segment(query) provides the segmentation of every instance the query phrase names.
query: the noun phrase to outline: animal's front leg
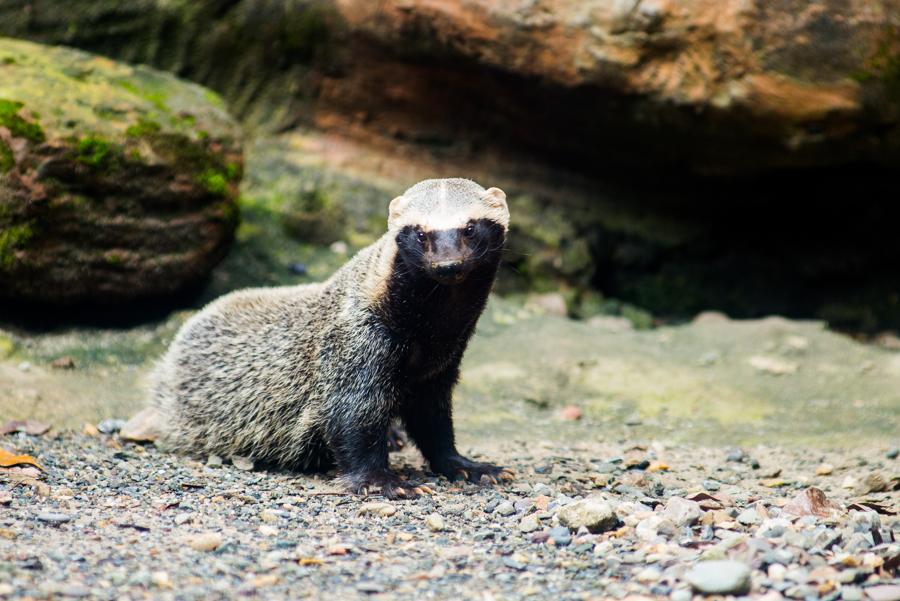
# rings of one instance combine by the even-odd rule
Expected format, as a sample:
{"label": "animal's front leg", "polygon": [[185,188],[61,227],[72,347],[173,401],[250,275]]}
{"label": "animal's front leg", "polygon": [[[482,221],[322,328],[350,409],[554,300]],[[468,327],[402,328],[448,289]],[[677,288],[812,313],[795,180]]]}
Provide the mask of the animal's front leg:
{"label": "animal's front leg", "polygon": [[461,455],[456,449],[454,429],[452,419],[452,389],[456,379],[456,373],[449,373],[433,381],[417,387],[401,407],[401,414],[409,435],[420,450],[434,472],[445,476],[452,480],[461,478],[479,483],[484,475],[490,483],[511,479],[513,475],[510,470],[492,464],[472,461]]}
{"label": "animal's front leg", "polygon": [[380,493],[390,499],[415,497],[426,490],[413,483],[403,480],[389,468],[388,453],[388,431],[390,416],[388,411],[378,411],[378,402],[361,402],[348,399],[343,402],[331,419],[328,438],[337,463],[339,479],[350,492],[362,494]]}

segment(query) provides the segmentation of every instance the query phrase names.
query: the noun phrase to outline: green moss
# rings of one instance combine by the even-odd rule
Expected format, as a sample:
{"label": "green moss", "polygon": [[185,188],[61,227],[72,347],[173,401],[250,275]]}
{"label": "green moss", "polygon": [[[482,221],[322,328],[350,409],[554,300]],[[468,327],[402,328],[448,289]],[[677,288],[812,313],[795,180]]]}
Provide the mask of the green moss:
{"label": "green moss", "polygon": [[15,251],[25,246],[34,237],[34,231],[31,225],[26,223],[26,224],[7,226],[0,230],[0,269],[10,269],[16,263]]}
{"label": "green moss", "polygon": [[103,168],[109,165],[113,154],[113,147],[109,142],[101,138],[94,136],[79,140],[77,148],[77,155],[76,160],[95,169]]}
{"label": "green moss", "polygon": [[0,99],[0,126],[4,126],[9,130],[13,137],[24,138],[36,143],[44,142],[46,138],[44,131],[38,123],[28,121],[18,114],[23,107],[24,103],[4,99]]}
{"label": "green moss", "polygon": [[17,346],[14,340],[10,337],[0,332],[0,359],[11,357],[15,353]]}
{"label": "green moss", "polygon": [[240,179],[241,173],[241,168],[238,164],[234,163],[227,163],[225,166],[225,174],[226,178],[230,181],[236,181]]}
{"label": "green moss", "polygon": [[158,133],[161,129],[161,125],[155,121],[147,119],[139,119],[137,123],[127,128],[126,132],[126,136],[134,138],[144,137]]}
{"label": "green moss", "polygon": [[205,188],[209,193],[217,195],[225,195],[228,188],[228,180],[226,176],[215,169],[210,169],[200,174],[196,179],[197,183]]}
{"label": "green moss", "polygon": [[15,165],[15,158],[10,147],[1,140],[0,141],[0,174],[10,171]]}
{"label": "green moss", "polygon": [[898,51],[896,42],[898,31],[887,33],[885,41],[881,43],[869,60],[866,68],[852,74],[852,78],[861,83],[881,82],[889,98],[900,101],[900,51]]}

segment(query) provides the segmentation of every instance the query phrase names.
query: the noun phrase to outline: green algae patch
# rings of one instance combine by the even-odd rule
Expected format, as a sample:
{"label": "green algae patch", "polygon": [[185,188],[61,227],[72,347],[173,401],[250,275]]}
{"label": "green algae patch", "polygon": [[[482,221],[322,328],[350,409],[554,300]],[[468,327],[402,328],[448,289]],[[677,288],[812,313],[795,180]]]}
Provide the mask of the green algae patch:
{"label": "green algae patch", "polygon": [[115,151],[113,146],[107,141],[98,137],[90,137],[78,141],[76,161],[96,169],[107,167]]}
{"label": "green algae patch", "polygon": [[9,171],[15,166],[15,158],[12,151],[6,143],[0,140],[0,175]]}
{"label": "green algae patch", "polygon": [[18,225],[5,225],[0,228],[0,270],[7,270],[13,267],[17,263],[16,251],[25,247],[35,234],[33,226],[29,223]]}
{"label": "green algae patch", "polygon": [[24,107],[24,103],[0,98],[0,126],[7,128],[13,137],[22,138],[38,143],[45,141],[46,137],[44,132],[39,123],[33,120],[25,119],[20,113]]}

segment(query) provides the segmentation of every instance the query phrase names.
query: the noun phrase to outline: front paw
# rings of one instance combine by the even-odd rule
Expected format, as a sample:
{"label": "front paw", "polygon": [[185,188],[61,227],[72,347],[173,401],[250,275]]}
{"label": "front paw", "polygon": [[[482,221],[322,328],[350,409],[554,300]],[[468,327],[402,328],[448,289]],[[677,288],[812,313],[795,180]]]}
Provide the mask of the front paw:
{"label": "front paw", "polygon": [[460,455],[452,455],[435,468],[435,471],[445,476],[451,480],[463,479],[476,483],[481,482],[491,484],[496,484],[500,481],[511,481],[514,477],[512,470],[489,463],[473,461]]}
{"label": "front paw", "polygon": [[381,470],[377,471],[343,475],[339,478],[349,492],[362,495],[379,494],[390,500],[401,499],[414,499],[422,494],[434,492],[428,487],[403,480],[398,476],[389,470]]}

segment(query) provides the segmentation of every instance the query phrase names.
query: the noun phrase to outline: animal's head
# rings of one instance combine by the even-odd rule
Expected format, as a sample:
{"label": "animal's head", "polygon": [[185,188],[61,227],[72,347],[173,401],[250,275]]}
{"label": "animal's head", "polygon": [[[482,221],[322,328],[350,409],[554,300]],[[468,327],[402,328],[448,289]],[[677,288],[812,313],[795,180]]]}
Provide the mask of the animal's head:
{"label": "animal's head", "polygon": [[477,267],[498,262],[509,224],[509,213],[504,192],[498,188],[485,189],[476,183],[464,178],[424,180],[390,202],[388,226],[397,241],[399,258],[408,269],[424,272],[430,277],[443,284],[460,283]]}

